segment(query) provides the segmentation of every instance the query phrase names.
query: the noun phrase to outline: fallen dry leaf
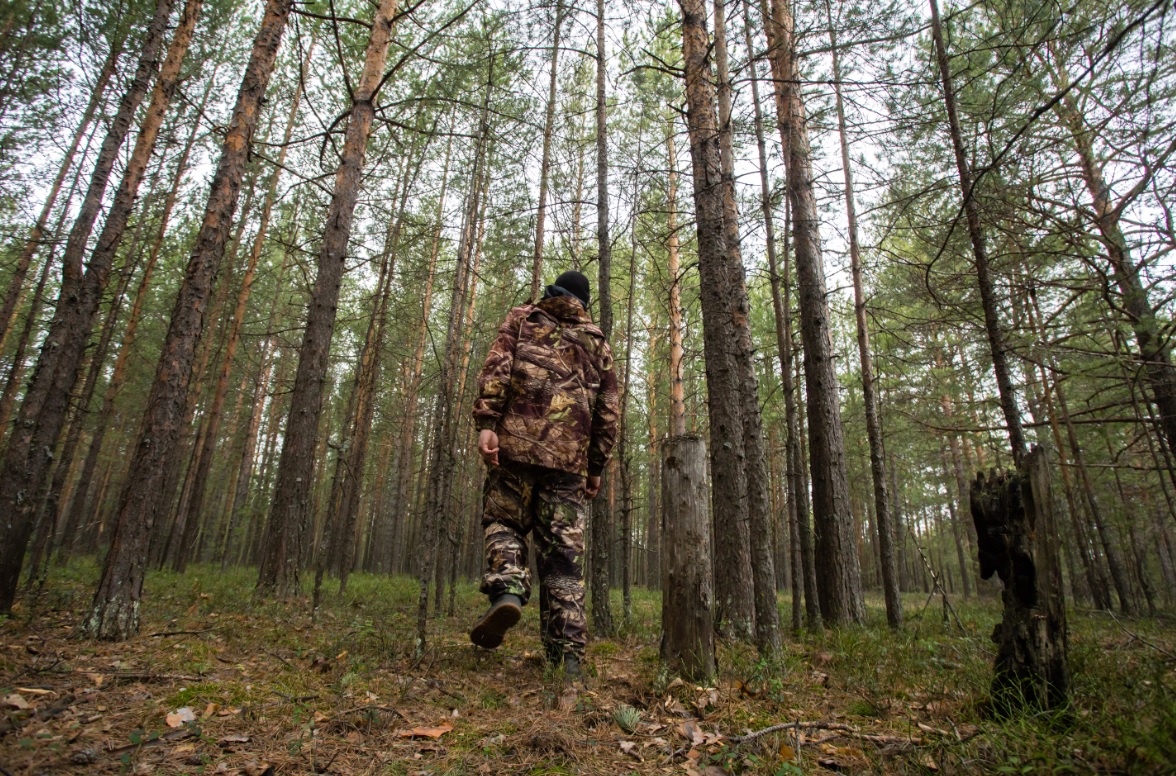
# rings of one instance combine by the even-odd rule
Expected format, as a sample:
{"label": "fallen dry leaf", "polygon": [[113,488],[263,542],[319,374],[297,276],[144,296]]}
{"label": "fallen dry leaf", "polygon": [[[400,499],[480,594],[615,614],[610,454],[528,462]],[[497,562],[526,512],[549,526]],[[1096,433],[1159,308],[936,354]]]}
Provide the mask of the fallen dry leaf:
{"label": "fallen dry leaf", "polygon": [[246,743],[250,741],[250,737],[242,734],[231,734],[218,739],[218,745],[228,745],[240,743]]}
{"label": "fallen dry leaf", "polygon": [[695,746],[703,744],[707,742],[707,737],[694,721],[688,719],[678,725],[677,729],[680,734]]}
{"label": "fallen dry leaf", "polygon": [[622,752],[633,757],[639,761],[643,761],[639,751],[639,745],[631,741],[622,740],[618,742]]}
{"label": "fallen dry leaf", "polygon": [[41,688],[35,688],[17,687],[16,690],[19,693],[33,695],[48,695],[55,694],[54,691]]}
{"label": "fallen dry leaf", "polygon": [[443,723],[436,727],[420,727],[399,731],[397,735],[402,738],[425,738],[438,739],[446,733],[450,732],[454,729],[453,726],[447,723]]}
{"label": "fallen dry leaf", "polygon": [[939,767],[935,761],[930,754],[925,754],[922,759],[922,763],[928,770],[933,771],[938,771]]}
{"label": "fallen dry leaf", "polygon": [[6,706],[20,710],[26,710],[31,708],[31,704],[19,693],[11,693],[3,698],[2,704]]}
{"label": "fallen dry leaf", "polygon": [[169,727],[176,728],[182,727],[185,723],[195,721],[196,716],[190,707],[183,707],[166,715],[166,723]]}

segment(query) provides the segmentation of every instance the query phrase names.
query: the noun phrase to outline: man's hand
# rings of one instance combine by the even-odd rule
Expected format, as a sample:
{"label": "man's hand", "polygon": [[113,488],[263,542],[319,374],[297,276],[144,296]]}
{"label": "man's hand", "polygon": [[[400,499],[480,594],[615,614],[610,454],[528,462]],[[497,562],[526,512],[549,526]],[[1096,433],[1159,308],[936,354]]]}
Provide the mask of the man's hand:
{"label": "man's hand", "polygon": [[588,476],[586,481],[585,490],[586,496],[590,499],[594,499],[599,493],[601,486],[601,476]]}
{"label": "man's hand", "polygon": [[485,429],[480,431],[479,435],[478,450],[487,466],[493,465],[495,466],[499,465],[498,455],[499,449],[499,442],[497,434],[493,430]]}

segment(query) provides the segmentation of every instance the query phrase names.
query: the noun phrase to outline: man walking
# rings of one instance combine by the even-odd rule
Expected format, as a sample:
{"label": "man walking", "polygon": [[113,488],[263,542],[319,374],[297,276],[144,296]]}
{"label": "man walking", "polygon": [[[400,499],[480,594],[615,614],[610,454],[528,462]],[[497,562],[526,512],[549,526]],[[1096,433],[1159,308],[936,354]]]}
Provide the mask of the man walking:
{"label": "man walking", "polygon": [[479,433],[479,451],[489,469],[484,489],[483,516],[486,568],[480,589],[490,597],[491,607],[469,633],[473,644],[492,650],[518,621],[532,590],[527,562],[527,533],[535,539],[538,572],[541,636],[548,660],[555,666],[562,664],[567,677],[578,680],[587,636],[583,568],[585,502],[598,494],[602,475],[616,440],[618,420],[618,391],[610,346],[587,312],[590,295],[588,279],[576,270],[561,274],[539,302],[513,308],[500,328],[482,369],[473,414]]}

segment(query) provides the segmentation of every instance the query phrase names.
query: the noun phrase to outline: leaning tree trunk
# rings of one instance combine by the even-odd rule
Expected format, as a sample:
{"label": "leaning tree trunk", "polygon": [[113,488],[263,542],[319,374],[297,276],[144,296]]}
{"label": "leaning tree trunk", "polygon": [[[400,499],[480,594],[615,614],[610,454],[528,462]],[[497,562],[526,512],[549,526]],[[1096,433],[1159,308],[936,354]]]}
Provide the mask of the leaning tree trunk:
{"label": "leaning tree trunk", "polygon": [[771,14],[766,23],[781,138],[787,161],[787,187],[791,205],[793,238],[800,294],[801,333],[803,341],[815,542],[815,563],[818,579],[817,591],[823,620],[831,624],[860,623],[864,618],[859,561],[854,540],[836,370],[831,335],[816,202],[804,103],[801,95],[795,58],[794,21],[788,0],[771,0]]}
{"label": "leaning tree trunk", "polygon": [[881,572],[888,624],[892,628],[901,628],[903,619],[902,604],[899,591],[893,518],[890,513],[884,452],[882,446],[882,433],[869,338],[862,274],[861,252],[858,239],[856,207],[841,81],[840,56],[830,1],[826,0],[832,61],[835,102],[845,187],[845,197],[848,227],[848,239],[854,295],[854,305],[870,462],[879,545]]}
{"label": "leaning tree trunk", "polygon": [[288,597],[299,594],[303,535],[312,504],[311,484],[314,480],[314,457],[327,367],[347,249],[368,141],[375,115],[375,100],[382,81],[398,0],[381,0],[373,18],[363,72],[354,93],[344,142],[318,261],[318,269],[299,357],[270,517],[269,544],[264,550],[256,591]]}
{"label": "leaning tree trunk", "polygon": [[30,231],[12,274],[7,291],[0,305],[0,354],[4,351],[15,317],[16,309],[31,262],[45,236],[45,229],[58,197],[74,161],[81,142],[86,135],[116,68],[123,42],[121,38],[112,42],[110,51],[100,71],[86,106],[36,221]]}
{"label": "leaning tree trunk", "polygon": [[1053,710],[1065,708],[1069,681],[1067,633],[1061,571],[1057,556],[1056,529],[1048,465],[1044,448],[1037,447],[1025,456],[1014,473],[994,471],[987,477],[980,472],[971,488],[971,512],[978,533],[981,576],[986,579],[996,573],[1003,583],[1004,617],[991,636],[998,647],[991,690],[993,710],[1001,714],[1022,710]]}
{"label": "leaning tree trunk", "polygon": [[[109,261],[102,262],[97,252],[87,268],[83,266],[84,255],[120,150],[130,130],[131,123],[149,87],[163,42],[173,0],[159,0],[144,40],[136,72],[107,131],[86,192],[63,253],[62,279],[55,314],[18,416],[0,471],[5,484],[0,500],[0,614],[10,611],[35,514],[52,462],[52,456],[67,415],[68,401],[78,374],[78,368],[111,267]],[[140,142],[128,164],[123,184],[139,169],[140,179],[154,144],[154,133],[145,149]],[[150,111],[144,120],[143,133],[147,133],[154,116]],[[100,257],[112,259],[114,252],[103,252]],[[160,121],[165,102],[158,113]]]}
{"label": "leaning tree trunk", "polygon": [[[597,162],[597,217],[599,326],[606,340],[612,336],[613,314],[611,296],[611,242],[609,226],[608,158],[606,104],[605,1],[597,0],[597,19],[596,140]],[[609,569],[612,517],[605,498],[597,498],[592,503],[590,528],[591,538],[590,579],[592,624],[594,632],[601,636],[611,635],[614,630],[609,594]],[[601,476],[608,478],[607,469]]]}
{"label": "leaning tree trunk", "polygon": [[114,403],[127,378],[127,366],[157,261],[162,251],[171,215],[178,198],[183,178],[188,169],[188,161],[204,116],[204,112],[214,87],[218,65],[213,70],[201,101],[190,123],[190,130],[178,158],[159,217],[156,234],[140,277],[136,293],[121,340],[110,379],[104,392],[103,403],[95,425],[95,433],[90,441],[74,499],[66,518],[66,528],[63,532],[63,542],[59,550],[59,556],[64,557],[73,552],[75,531],[99,509],[95,499],[91,498],[91,491],[95,488],[94,475],[107,431],[112,426],[114,415]]}
{"label": "leaning tree trunk", "polygon": [[754,631],[754,597],[752,584],[743,427],[740,375],[734,345],[737,335],[732,321],[734,284],[727,260],[730,251],[725,189],[730,180],[723,173],[721,143],[706,23],[706,8],[702,0],[679,0],[683,21],[683,48],[687,104],[687,122],[692,164],[709,415],[713,518],[715,526],[716,605],[715,621],[737,637],[750,639]]}
{"label": "leaning tree trunk", "polygon": [[118,505],[110,550],[84,631],[101,639],[122,640],[137,632],[145,559],[159,503],[161,487],[179,430],[193,364],[212,284],[222,259],[261,105],[293,0],[268,0],[227,131],[202,222],[173,311],[130,465],[128,479]]}
{"label": "leaning tree trunk", "polygon": [[1014,388],[1007,362],[1005,341],[998,314],[998,306],[979,211],[974,194],[974,185],[957,113],[949,62],[944,42],[937,0],[930,0],[932,19],[932,36],[944,93],[944,105],[947,115],[963,201],[963,206],[971,244],[993,367],[1014,461],[1019,462],[1026,453],[1026,445]]}
{"label": "leaning tree trunk", "polygon": [[[220,436],[220,422],[227,396],[232,369],[258,265],[265,247],[280,180],[299,109],[302,90],[296,87],[287,118],[278,158],[269,180],[257,230],[252,240],[246,268],[239,290],[234,311],[222,352],[213,396],[206,413],[204,434],[196,453],[193,478],[188,501],[178,519],[184,527],[182,543],[173,558],[173,569],[181,574],[195,551],[197,534],[201,525],[203,508],[212,462]],[[314,49],[312,38],[300,70],[305,73]]]}

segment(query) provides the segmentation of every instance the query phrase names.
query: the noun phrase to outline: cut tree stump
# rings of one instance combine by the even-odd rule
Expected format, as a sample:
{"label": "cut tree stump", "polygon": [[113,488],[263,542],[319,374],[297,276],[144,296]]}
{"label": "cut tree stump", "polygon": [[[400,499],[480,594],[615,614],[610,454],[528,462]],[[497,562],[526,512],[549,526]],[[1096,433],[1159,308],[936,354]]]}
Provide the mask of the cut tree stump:
{"label": "cut tree stump", "polygon": [[662,534],[663,540],[661,657],[671,670],[694,681],[703,682],[710,680],[716,674],[713,610],[714,605],[710,526],[708,511],[707,457],[705,441],[696,434],[670,437],[662,444]]}
{"label": "cut tree stump", "polygon": [[1061,571],[1058,556],[1058,538],[1046,451],[1037,445],[1014,473],[994,469],[987,477],[981,471],[971,486],[970,506],[977,533],[981,578],[988,579],[997,574],[1003,583],[1003,621],[994,628],[992,639],[998,646],[991,689],[993,710],[1000,715],[1020,710],[1059,710],[1066,705],[1069,680],[1067,633]]}

